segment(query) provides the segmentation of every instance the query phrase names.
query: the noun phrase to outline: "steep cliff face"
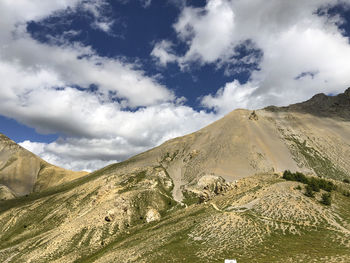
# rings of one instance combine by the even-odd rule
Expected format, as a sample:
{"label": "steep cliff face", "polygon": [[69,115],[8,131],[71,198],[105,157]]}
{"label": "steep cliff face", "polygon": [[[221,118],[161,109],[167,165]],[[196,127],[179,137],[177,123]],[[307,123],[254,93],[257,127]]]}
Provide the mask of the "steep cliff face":
{"label": "steep cliff face", "polygon": [[4,135],[0,134],[0,183],[8,188],[16,196],[22,196],[34,191],[43,190],[61,183],[76,179],[88,173],[83,172],[76,172],[70,171],[57,167],[46,162],[37,156],[23,148]]}

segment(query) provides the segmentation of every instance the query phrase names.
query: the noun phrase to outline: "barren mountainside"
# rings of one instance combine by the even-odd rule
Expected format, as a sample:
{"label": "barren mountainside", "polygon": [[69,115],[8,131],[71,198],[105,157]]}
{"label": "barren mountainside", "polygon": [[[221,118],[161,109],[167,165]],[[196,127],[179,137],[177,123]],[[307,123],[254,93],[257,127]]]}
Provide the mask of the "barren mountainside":
{"label": "barren mountainside", "polygon": [[30,193],[34,191],[39,191],[72,180],[76,179],[86,174],[85,172],[76,172],[70,171],[57,167],[46,162],[37,156],[23,148],[4,135],[0,134],[0,199],[8,199],[12,196],[22,196]]}
{"label": "barren mountainside", "polygon": [[[253,111],[241,109],[233,111],[221,119],[194,133],[168,141],[157,147],[120,163],[111,165],[75,180],[67,180],[60,176],[51,177],[41,171],[42,160],[36,159],[33,155],[4,138],[0,158],[1,193],[9,198],[14,194],[34,192],[26,196],[0,202],[0,260],[7,262],[222,262],[226,258],[234,258],[240,262],[350,262],[350,186],[347,182],[350,178],[350,122],[349,117],[350,89],[336,97],[317,95],[307,102],[279,108],[274,107]],[[19,156],[29,162],[11,169],[17,174],[13,180],[9,173],[4,177],[11,156]],[[281,176],[285,170],[304,173],[303,177],[296,173],[297,180],[287,180]],[[324,201],[329,194],[331,205]],[[333,189],[328,189],[323,185],[331,185]]]}

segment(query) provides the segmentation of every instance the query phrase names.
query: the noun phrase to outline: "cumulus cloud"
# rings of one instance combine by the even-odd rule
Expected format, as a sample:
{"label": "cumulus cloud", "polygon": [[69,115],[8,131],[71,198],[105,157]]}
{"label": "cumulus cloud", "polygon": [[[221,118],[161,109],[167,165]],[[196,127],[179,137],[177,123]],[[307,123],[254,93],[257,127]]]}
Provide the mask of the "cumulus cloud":
{"label": "cumulus cloud", "polygon": [[26,32],[26,22],[43,19],[55,12],[62,12],[68,7],[72,9],[83,7],[96,16],[96,21],[104,22],[100,17],[100,11],[96,1],[53,1],[49,2],[22,0],[20,1],[0,1],[0,15],[4,18],[0,24],[0,77],[2,81],[0,97],[0,114],[14,119],[36,129],[39,133],[58,133],[62,135],[58,140],[49,144],[26,141],[20,144],[48,161],[75,170],[94,170],[112,162],[119,161],[145,150],[175,136],[194,131],[214,119],[215,115],[195,111],[189,107],[183,106],[171,91],[157,82],[156,77],[147,76],[138,64],[126,62],[123,58],[114,58],[100,57],[91,47],[61,42],[59,46],[52,43],[39,43]]}
{"label": "cumulus cloud", "polygon": [[109,16],[104,14],[107,13],[109,9],[109,5],[105,1],[95,0],[91,0],[89,1],[83,1],[80,6],[81,10],[90,12],[93,16],[94,17],[94,21],[92,24],[93,27],[103,31],[106,33],[113,35],[113,33],[111,29],[113,25],[116,22]]}
{"label": "cumulus cloud", "polygon": [[[348,38],[344,36],[339,28],[343,21],[339,15],[329,16],[326,11],[331,7],[338,5],[349,8],[349,1],[317,0],[304,1],[300,0],[292,1],[273,0],[269,1],[257,0],[208,0],[204,7],[195,8],[190,6],[184,6],[174,28],[179,40],[189,46],[185,54],[176,54],[171,50],[171,60],[179,64],[182,69],[189,70],[189,65],[194,62],[202,64],[213,64],[219,67],[226,67],[225,71],[227,75],[235,73],[237,69],[237,62],[245,63],[242,59],[259,66],[249,70],[251,74],[249,83],[241,85],[235,81],[218,90],[217,94],[205,96],[202,101],[202,105],[214,108],[220,112],[224,113],[242,105],[249,105],[253,107],[262,107],[270,104],[284,105],[306,99],[317,92],[334,93],[340,93],[350,82],[349,69],[350,47]],[[235,58],[236,53],[236,47],[245,43],[254,43],[254,49],[260,49],[262,56],[247,56]],[[151,54],[162,60],[169,52],[166,46],[159,50],[160,46],[156,46],[159,52]],[[231,101],[231,108],[227,106],[227,101]],[[241,96],[243,91],[245,95],[243,101]],[[255,87],[253,93],[250,87]]]}
{"label": "cumulus cloud", "polygon": [[174,24],[174,28],[181,40],[187,42],[189,46],[189,48],[185,55],[180,60],[180,62],[184,63],[188,61],[198,60],[201,62],[214,62],[225,52],[233,48],[232,43],[232,38],[234,34],[235,22],[234,24],[235,15],[228,1],[215,0],[217,1],[209,1],[204,8],[196,8],[188,7],[184,8],[176,24]]}
{"label": "cumulus cloud", "polygon": [[147,8],[151,5],[152,1],[153,0],[140,0],[143,7],[146,8]]}
{"label": "cumulus cloud", "polygon": [[[196,112],[190,107],[173,104],[164,104],[156,105],[141,109],[135,112],[120,111],[115,107],[113,103],[107,103],[103,105],[95,105],[95,96],[89,95],[81,98],[77,103],[77,108],[63,116],[59,114],[62,118],[62,121],[56,120],[53,122],[57,125],[72,125],[71,130],[78,126],[88,132],[77,137],[60,138],[55,142],[47,144],[28,141],[21,143],[23,147],[37,154],[46,160],[60,166],[69,168],[75,170],[94,170],[112,162],[118,162],[126,159],[131,156],[146,150],[167,140],[188,133],[192,132],[204,126],[217,118],[216,114],[208,114],[204,112]],[[87,109],[96,110],[96,115],[92,115]],[[77,97],[69,95],[73,100]],[[57,97],[62,97],[59,93]]]}
{"label": "cumulus cloud", "polygon": [[224,87],[219,89],[215,95],[208,95],[204,96],[201,100],[202,105],[208,108],[214,109],[218,114],[222,115],[231,111],[232,111],[232,107],[250,109],[254,108],[254,105],[249,105],[249,98],[258,87],[251,84],[253,83],[240,84],[236,79],[235,81],[226,84]]}
{"label": "cumulus cloud", "polygon": [[168,63],[177,61],[177,57],[174,53],[173,55],[172,47],[172,43],[171,42],[166,40],[159,41],[161,42],[156,43],[151,53],[151,57],[152,56],[157,60],[158,64],[162,66],[166,66]]}

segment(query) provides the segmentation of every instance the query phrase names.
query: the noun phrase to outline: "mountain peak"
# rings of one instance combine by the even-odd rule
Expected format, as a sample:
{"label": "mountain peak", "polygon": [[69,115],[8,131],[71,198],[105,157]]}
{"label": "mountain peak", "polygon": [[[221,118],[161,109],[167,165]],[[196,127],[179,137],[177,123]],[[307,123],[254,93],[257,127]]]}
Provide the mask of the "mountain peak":
{"label": "mountain peak", "polygon": [[271,111],[291,111],[311,114],[316,116],[323,117],[339,118],[341,119],[350,120],[350,87],[342,93],[334,96],[327,95],[323,93],[316,94],[310,99],[304,102],[293,104],[286,107],[277,107],[271,106],[264,109]]}

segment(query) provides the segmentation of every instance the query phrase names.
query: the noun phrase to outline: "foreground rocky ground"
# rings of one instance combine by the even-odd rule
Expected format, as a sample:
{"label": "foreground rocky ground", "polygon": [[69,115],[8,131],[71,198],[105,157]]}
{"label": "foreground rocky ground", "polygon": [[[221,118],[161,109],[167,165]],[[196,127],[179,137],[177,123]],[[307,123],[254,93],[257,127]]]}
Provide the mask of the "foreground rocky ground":
{"label": "foreground rocky ground", "polygon": [[[305,185],[298,182],[285,181],[279,174],[262,174],[250,177],[228,184],[218,180],[215,185],[210,179],[207,184],[198,185],[197,190],[202,192],[197,195],[189,195],[182,204],[177,203],[169,194],[172,186],[172,182],[161,167],[154,167],[128,175],[102,176],[95,179],[104,183],[94,189],[90,189],[91,183],[80,181],[76,188],[71,183],[55,191],[26,197],[19,202],[13,200],[2,203],[0,219],[0,258],[5,262],[198,262],[222,262],[226,258],[235,258],[242,262],[347,262],[350,258],[350,197],[343,194],[350,190],[349,184],[333,181],[338,185],[337,190],[332,192],[332,204],[327,206],[320,203],[322,190],[313,198],[305,196]],[[211,197],[202,200],[203,195]]]}

